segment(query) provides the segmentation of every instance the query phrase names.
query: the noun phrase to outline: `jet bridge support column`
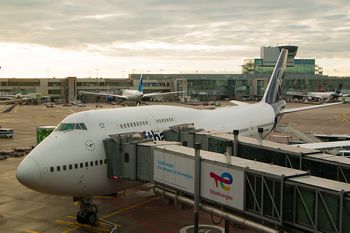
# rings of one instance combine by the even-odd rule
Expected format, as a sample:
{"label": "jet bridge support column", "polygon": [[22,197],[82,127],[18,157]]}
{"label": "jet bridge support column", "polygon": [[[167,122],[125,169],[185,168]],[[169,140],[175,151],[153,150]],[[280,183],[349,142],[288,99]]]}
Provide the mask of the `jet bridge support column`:
{"label": "jet bridge support column", "polygon": [[197,143],[196,142],[194,146],[195,152],[195,167],[194,186],[194,233],[198,233],[199,217],[199,212],[200,194],[200,176],[201,172],[200,170],[201,166],[200,162],[201,164],[200,152],[201,144]]}
{"label": "jet bridge support column", "polygon": [[[226,219],[230,221],[251,229],[255,230],[262,233],[279,233],[280,231],[267,226],[262,225],[264,224],[254,222],[250,220],[226,211],[201,203],[200,208],[204,211],[219,217]],[[176,195],[172,192],[167,190],[165,190],[158,186],[154,187],[154,192],[159,195],[163,195],[168,198],[174,199],[178,199],[179,202],[184,204],[186,205],[193,206],[195,202],[191,199],[187,197]]]}
{"label": "jet bridge support column", "polygon": [[238,156],[238,140],[239,130],[233,130],[234,138],[234,147],[233,156]]}

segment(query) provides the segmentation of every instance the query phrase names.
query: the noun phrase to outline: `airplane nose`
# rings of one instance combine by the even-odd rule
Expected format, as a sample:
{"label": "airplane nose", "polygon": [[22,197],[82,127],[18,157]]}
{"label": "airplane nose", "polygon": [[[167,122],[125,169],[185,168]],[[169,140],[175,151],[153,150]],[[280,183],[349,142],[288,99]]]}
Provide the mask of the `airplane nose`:
{"label": "airplane nose", "polygon": [[40,185],[40,169],[36,162],[32,159],[27,157],[21,162],[17,168],[16,175],[17,180],[26,187],[34,189]]}

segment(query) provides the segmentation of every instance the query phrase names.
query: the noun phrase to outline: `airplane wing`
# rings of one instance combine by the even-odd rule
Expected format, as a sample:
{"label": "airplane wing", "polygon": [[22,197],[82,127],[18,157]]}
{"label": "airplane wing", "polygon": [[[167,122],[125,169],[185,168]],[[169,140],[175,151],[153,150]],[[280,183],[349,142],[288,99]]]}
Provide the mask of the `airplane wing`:
{"label": "airplane wing", "polygon": [[300,91],[288,91],[283,95],[295,98],[296,97],[300,98],[303,97],[308,97],[307,95]]}
{"label": "airplane wing", "polygon": [[149,97],[158,96],[169,95],[181,93],[185,92],[183,91],[176,91],[174,92],[167,92],[161,93],[163,92],[158,92],[143,94],[143,97]]}
{"label": "airplane wing", "polygon": [[230,102],[238,106],[249,105],[249,103],[240,101],[232,100]]}
{"label": "airplane wing", "polygon": [[311,143],[301,144],[295,145],[291,145],[294,146],[309,149],[327,149],[343,147],[350,147],[350,140],[345,140],[347,141],[337,141],[327,142]]}
{"label": "airplane wing", "polygon": [[339,102],[335,103],[324,104],[316,105],[303,107],[293,108],[282,109],[280,112],[280,114],[283,114],[295,112],[309,110],[319,108],[330,106],[334,105],[343,104],[343,102]]}
{"label": "airplane wing", "polygon": [[23,98],[19,99],[15,99],[5,100],[0,101],[0,104],[7,104],[16,103],[24,101],[29,100],[29,98]]}
{"label": "airplane wing", "polygon": [[12,96],[0,96],[0,99],[9,100],[11,100],[15,98],[15,96],[10,97]]}
{"label": "airplane wing", "polygon": [[110,94],[102,93],[90,92],[84,91],[80,91],[79,94],[84,95],[91,95],[104,96],[109,97],[111,96],[116,98],[127,99],[127,97],[122,95]]}

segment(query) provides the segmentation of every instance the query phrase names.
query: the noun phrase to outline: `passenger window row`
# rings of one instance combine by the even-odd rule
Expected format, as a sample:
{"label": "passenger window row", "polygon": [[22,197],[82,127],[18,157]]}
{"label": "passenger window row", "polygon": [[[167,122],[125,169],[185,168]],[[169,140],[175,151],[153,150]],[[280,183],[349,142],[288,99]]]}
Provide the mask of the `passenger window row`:
{"label": "passenger window row", "polygon": [[[89,167],[96,166],[100,165],[107,164],[107,159],[103,159],[105,160],[97,160],[83,163],[82,161],[80,164],[76,163],[75,164],[63,165],[62,168],[63,171],[70,170],[72,170],[74,166],[74,169],[83,168],[85,164],[85,167]],[[56,166],[56,171],[59,172],[61,171],[61,166]],[[50,172],[54,172],[55,171],[55,167],[51,166],[53,167],[50,167]]]}
{"label": "passenger window row", "polygon": [[174,122],[174,118],[163,118],[161,119],[156,119],[156,122],[159,123],[163,123]]}
{"label": "passenger window row", "polygon": [[121,124],[120,123],[120,128],[125,128],[138,127],[148,125],[148,121],[139,121],[137,122],[132,122]]}

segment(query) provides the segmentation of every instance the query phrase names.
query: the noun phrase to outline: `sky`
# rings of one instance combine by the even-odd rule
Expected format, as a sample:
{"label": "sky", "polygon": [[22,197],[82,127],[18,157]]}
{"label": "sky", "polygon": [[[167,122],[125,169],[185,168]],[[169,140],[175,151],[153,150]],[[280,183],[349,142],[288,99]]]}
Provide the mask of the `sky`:
{"label": "sky", "polygon": [[248,0],[244,1],[206,0],[145,0],[141,1],[127,0],[0,0],[0,78],[42,78],[53,77],[62,78],[70,76],[83,77],[125,78],[130,73],[240,73],[244,59],[260,57],[260,47],[290,44],[299,46],[297,58],[315,58],[317,65],[323,67],[324,74],[338,76],[350,76],[350,7],[349,0]]}

